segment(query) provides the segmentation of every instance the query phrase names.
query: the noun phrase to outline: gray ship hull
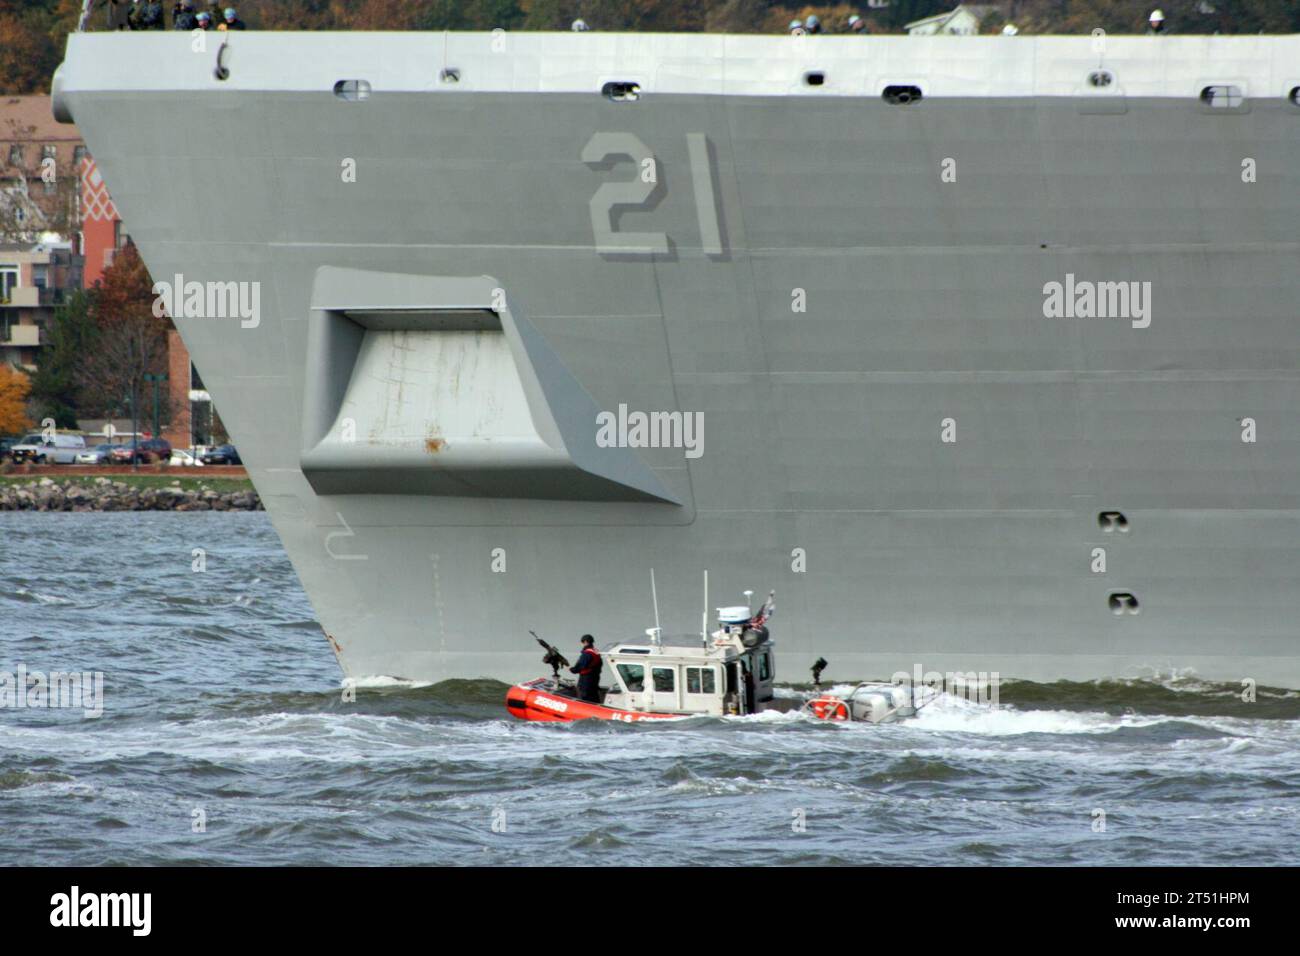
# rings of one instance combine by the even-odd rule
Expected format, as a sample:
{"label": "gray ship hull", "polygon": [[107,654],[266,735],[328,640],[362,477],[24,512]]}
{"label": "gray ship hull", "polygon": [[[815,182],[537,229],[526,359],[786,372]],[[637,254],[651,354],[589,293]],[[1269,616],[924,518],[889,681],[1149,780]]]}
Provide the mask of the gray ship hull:
{"label": "gray ship hull", "polygon": [[[932,96],[902,107],[876,97],[653,93],[623,104],[593,93],[474,90],[455,96],[378,88],[358,103],[322,90],[159,90],[81,83],[92,46],[71,47],[60,98],[81,129],[154,278],[261,283],[257,327],[218,317],[176,319],[348,677],[520,679],[539,668],[528,628],[564,645],[583,632],[620,640],[653,623],[648,574],[654,568],[665,631],[699,631],[701,571],[709,570],[713,604],[734,604],[742,588],[777,591],[778,668],[793,680],[820,654],[841,677],[886,677],[897,670],[980,671],[1040,681],[1194,672],[1208,679],[1300,687],[1300,432],[1299,111],[1280,95],[1252,99],[1248,110],[1214,115],[1192,97],[1129,96],[1116,108],[1068,96]],[[689,459],[679,447],[635,450],[674,501],[541,498],[527,492],[450,494],[346,482],[323,494],[303,472],[313,297],[321,266],[435,277],[489,276],[598,408],[699,413],[703,454]],[[1134,318],[1045,317],[1045,286],[1067,279],[1149,283],[1150,326]],[[637,180],[635,155],[583,162],[611,134],[631,134],[653,154],[653,191],[616,209],[602,245],[592,198],[604,184]],[[1242,182],[1243,158],[1256,161],[1257,181]],[[621,245],[643,232],[656,252]]]}

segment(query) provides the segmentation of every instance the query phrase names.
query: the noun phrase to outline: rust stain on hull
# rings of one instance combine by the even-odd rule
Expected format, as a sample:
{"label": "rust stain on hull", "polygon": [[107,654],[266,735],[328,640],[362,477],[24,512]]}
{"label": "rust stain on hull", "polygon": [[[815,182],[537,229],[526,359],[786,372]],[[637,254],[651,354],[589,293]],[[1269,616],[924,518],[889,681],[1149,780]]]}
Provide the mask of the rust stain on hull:
{"label": "rust stain on hull", "polygon": [[333,636],[327,633],[324,634],[330,643],[336,655],[342,654],[342,650],[341,646]]}

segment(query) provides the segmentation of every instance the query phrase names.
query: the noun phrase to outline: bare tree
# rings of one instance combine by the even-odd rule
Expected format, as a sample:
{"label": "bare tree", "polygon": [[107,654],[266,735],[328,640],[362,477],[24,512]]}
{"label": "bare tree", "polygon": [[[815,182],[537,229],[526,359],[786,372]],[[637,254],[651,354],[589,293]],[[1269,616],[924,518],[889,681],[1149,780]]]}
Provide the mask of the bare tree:
{"label": "bare tree", "polygon": [[67,237],[76,231],[78,224],[79,170],[74,162],[66,161],[61,164],[53,158],[37,154],[43,145],[36,140],[36,127],[23,124],[10,117],[0,141],[18,147],[24,159],[20,165],[9,164],[9,155],[0,155],[4,168],[0,180],[0,242],[17,244],[38,242],[42,233],[51,232]]}

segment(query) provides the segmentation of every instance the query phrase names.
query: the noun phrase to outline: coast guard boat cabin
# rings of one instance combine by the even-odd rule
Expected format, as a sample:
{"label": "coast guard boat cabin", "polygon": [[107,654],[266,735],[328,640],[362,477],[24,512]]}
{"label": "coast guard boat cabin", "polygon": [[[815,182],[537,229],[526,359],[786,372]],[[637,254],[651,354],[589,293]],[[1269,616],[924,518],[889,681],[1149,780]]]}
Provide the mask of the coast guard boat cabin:
{"label": "coast guard boat cabin", "polygon": [[600,688],[600,702],[580,700],[572,683],[559,677],[559,667],[568,665],[552,648],[544,660],[553,666],[554,676],[512,686],[507,695],[507,709],[523,719],[549,721],[592,718],[631,721],[652,718],[699,715],[749,715],[772,706],[774,699],[774,642],[766,625],[774,607],[771,596],[756,615],[746,606],[718,608],[718,629],[708,636],[664,637],[658,628],[647,629],[645,641],[619,642],[600,651],[612,686]]}

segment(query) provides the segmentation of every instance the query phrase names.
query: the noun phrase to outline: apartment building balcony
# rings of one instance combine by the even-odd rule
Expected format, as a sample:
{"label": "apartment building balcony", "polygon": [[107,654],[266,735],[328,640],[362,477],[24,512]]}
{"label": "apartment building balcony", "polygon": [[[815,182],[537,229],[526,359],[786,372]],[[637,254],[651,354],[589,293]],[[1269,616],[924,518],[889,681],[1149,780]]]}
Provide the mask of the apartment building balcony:
{"label": "apartment building balcony", "polygon": [[61,304],[67,299],[67,290],[60,288],[53,289],[31,286],[11,288],[6,295],[0,295],[0,308],[30,308],[56,306]]}
{"label": "apartment building balcony", "polygon": [[18,308],[25,307],[38,307],[43,304],[41,300],[41,294],[44,290],[31,286],[11,287],[6,294],[0,294],[0,307]]}
{"label": "apartment building balcony", "polygon": [[25,325],[13,324],[0,328],[0,345],[14,347],[39,347],[41,343],[41,334],[42,330],[39,325]]}

